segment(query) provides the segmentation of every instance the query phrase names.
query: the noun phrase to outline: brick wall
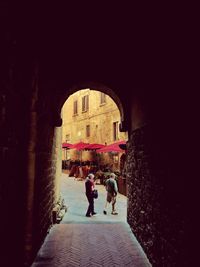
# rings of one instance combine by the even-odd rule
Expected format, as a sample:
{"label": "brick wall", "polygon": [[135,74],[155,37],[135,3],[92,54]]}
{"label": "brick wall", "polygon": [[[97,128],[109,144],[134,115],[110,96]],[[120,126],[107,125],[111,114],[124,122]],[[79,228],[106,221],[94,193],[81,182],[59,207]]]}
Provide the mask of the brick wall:
{"label": "brick wall", "polygon": [[50,113],[49,116],[41,116],[38,122],[38,132],[37,139],[38,141],[36,151],[36,172],[35,189],[34,196],[35,194],[34,205],[34,247],[33,256],[37,252],[47,233],[52,224],[52,211],[55,204],[58,200],[60,196],[59,187],[59,181],[61,173],[61,129],[54,127]]}
{"label": "brick wall", "polygon": [[187,266],[186,254],[184,254],[184,249],[186,242],[186,233],[185,228],[186,220],[184,216],[187,212],[184,209],[185,196],[181,190],[182,184],[176,181],[180,181],[176,175],[177,173],[173,167],[173,157],[171,157],[171,163],[168,157],[169,155],[167,147],[168,142],[164,141],[167,134],[152,125],[148,125],[132,132],[128,144],[127,172],[128,194],[128,221],[136,237],[142,246],[148,257],[154,267],[169,266]]}

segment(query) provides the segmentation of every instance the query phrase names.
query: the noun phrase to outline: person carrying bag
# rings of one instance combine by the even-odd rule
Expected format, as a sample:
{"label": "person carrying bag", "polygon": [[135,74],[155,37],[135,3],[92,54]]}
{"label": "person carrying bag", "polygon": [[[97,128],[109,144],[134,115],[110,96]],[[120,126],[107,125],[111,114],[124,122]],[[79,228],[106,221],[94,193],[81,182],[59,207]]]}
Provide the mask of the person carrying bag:
{"label": "person carrying bag", "polygon": [[94,189],[92,193],[93,193],[93,198],[97,199],[98,197],[98,190],[96,189]]}
{"label": "person carrying bag", "polygon": [[89,204],[86,214],[86,217],[90,217],[96,215],[96,212],[94,210],[94,198],[97,198],[98,196],[98,191],[94,192],[95,188],[94,190],[94,174],[90,173],[87,177],[85,182],[86,196],[88,200]]}

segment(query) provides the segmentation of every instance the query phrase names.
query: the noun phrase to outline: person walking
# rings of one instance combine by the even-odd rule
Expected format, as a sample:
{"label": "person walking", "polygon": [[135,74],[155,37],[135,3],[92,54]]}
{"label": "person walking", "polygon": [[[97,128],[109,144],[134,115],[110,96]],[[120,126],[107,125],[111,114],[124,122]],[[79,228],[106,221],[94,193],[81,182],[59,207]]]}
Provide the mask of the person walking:
{"label": "person walking", "polygon": [[106,180],[106,183],[105,183],[107,194],[105,207],[103,211],[103,212],[106,216],[107,212],[107,205],[111,203],[112,203],[112,210],[111,214],[113,215],[117,215],[118,214],[115,209],[116,199],[118,191],[118,188],[117,183],[115,179],[116,175],[113,173],[111,173],[110,176],[110,178]]}
{"label": "person walking", "polygon": [[88,200],[89,204],[86,214],[86,217],[90,217],[96,214],[96,212],[94,210],[94,200],[93,196],[94,184],[94,174],[90,173],[87,177],[85,182],[86,196]]}

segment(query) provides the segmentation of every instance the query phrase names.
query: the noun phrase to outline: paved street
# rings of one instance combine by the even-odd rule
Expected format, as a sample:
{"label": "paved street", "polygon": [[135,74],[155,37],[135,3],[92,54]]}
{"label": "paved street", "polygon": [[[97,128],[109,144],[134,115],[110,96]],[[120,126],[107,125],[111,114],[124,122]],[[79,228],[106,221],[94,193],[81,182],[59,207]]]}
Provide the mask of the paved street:
{"label": "paved street", "polygon": [[94,200],[94,204],[95,210],[99,215],[94,217],[90,218],[85,217],[86,211],[88,207],[88,203],[87,199],[85,195],[85,188],[84,181],[80,181],[76,180],[75,181],[73,177],[69,177],[65,174],[63,174],[61,182],[61,193],[63,197],[68,208],[68,211],[62,221],[62,223],[72,223],[88,222],[86,223],[93,222],[106,222],[104,221],[113,222],[126,222],[127,198],[119,193],[117,199],[116,207],[118,212],[117,216],[111,214],[111,204],[108,210],[108,215],[105,216],[103,213],[103,209],[105,205],[106,195],[106,191],[104,186],[98,184],[95,186],[99,193],[99,198]]}
{"label": "paved street", "polygon": [[127,201],[125,196],[118,194],[117,199],[117,206],[118,215],[111,215],[111,206],[107,215],[103,215],[103,209],[105,204],[106,192],[103,185],[95,185],[99,193],[99,198],[95,202],[95,211],[99,214],[90,218],[85,216],[88,204],[85,194],[84,182],[75,180],[64,173],[61,179],[61,192],[62,196],[65,200],[68,210],[61,223],[53,226],[31,267],[53,267],[94,266],[102,266],[106,267],[119,266],[144,267],[151,266],[143,251],[131,231],[129,226],[126,221],[126,217]]}

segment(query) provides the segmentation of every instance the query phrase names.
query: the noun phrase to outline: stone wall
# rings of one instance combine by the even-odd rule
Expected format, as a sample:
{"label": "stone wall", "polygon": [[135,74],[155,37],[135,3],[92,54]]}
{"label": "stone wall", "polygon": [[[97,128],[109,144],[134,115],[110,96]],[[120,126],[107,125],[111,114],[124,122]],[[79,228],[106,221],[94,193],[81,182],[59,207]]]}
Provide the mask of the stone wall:
{"label": "stone wall", "polygon": [[61,127],[55,127],[54,130],[54,138],[53,151],[54,158],[53,162],[55,162],[56,166],[54,184],[55,188],[54,193],[55,191],[54,199],[54,203],[55,205],[57,201],[59,201],[60,196],[61,198],[60,191],[60,180],[62,172],[62,152],[61,148],[62,144],[61,143],[62,131]]}
{"label": "stone wall", "polygon": [[50,113],[47,117],[44,113],[44,116],[40,115],[38,122],[36,157],[36,173],[34,199],[34,224],[33,228],[34,234],[34,246],[33,253],[32,257],[34,257],[45,237],[48,231],[52,224],[52,213],[54,206],[60,197],[60,191],[59,184],[61,173],[61,128],[57,128],[53,125],[54,124]]}
{"label": "stone wall", "polygon": [[[14,56],[13,55],[18,46],[12,38],[7,38],[6,42],[3,43],[5,50],[2,50],[4,54],[1,61],[2,66],[1,70],[0,85],[0,158],[0,168],[1,172],[0,185],[0,200],[1,212],[0,229],[1,265],[4,266],[13,266],[13,261],[17,265],[23,261],[24,255],[25,231],[25,222],[27,218],[27,200],[26,196],[27,174],[28,156],[27,156],[29,136],[30,117],[31,96],[33,88],[32,82],[33,78],[33,65],[27,60],[20,58],[20,55]],[[9,57],[4,57],[8,54],[5,52],[8,52]],[[12,256],[10,253],[12,250]]]}
{"label": "stone wall", "polygon": [[[27,163],[26,152],[26,146],[27,138],[22,135],[22,130],[27,133],[27,111],[25,105],[21,105],[21,100],[19,95],[17,96],[14,92],[14,88],[10,88],[10,92],[0,92],[0,96],[4,99],[5,114],[1,119],[0,127],[1,131],[0,136],[1,141],[0,144],[0,168],[1,172],[0,177],[0,204],[1,208],[0,231],[1,241],[0,239],[1,255],[1,262],[2,266],[12,266],[12,259],[14,258],[16,263],[21,261],[23,256],[24,235],[25,209],[26,202],[25,195],[25,183],[26,169],[24,165]],[[12,251],[12,256],[10,255],[10,251]]]}
{"label": "stone wall", "polygon": [[[169,266],[187,266],[186,254],[183,249],[186,243],[186,237],[184,212],[184,196],[180,189],[183,186],[177,182],[175,169],[173,169],[173,156],[170,161],[168,158],[169,151],[165,143],[169,143],[163,137],[165,136],[163,131],[160,131],[152,125],[148,125],[136,130],[131,133],[128,145],[127,172],[128,194],[128,221],[133,231],[148,257],[154,267]],[[174,170],[174,176],[171,174]]]}

